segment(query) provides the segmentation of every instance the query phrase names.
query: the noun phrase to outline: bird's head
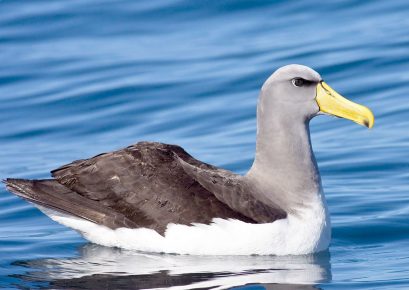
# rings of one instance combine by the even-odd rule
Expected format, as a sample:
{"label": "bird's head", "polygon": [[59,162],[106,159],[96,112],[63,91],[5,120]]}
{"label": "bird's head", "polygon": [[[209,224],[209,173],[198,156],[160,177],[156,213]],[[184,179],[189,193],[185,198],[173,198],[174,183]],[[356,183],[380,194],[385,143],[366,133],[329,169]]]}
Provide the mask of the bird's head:
{"label": "bird's head", "polygon": [[307,66],[292,64],[280,68],[272,74],[264,84],[262,88],[260,98],[261,110],[274,107],[275,114],[291,114],[293,117],[298,116],[308,121],[315,116],[321,114],[326,114],[351,120],[372,129],[374,122],[374,117],[371,111],[366,107],[350,101],[339,94],[323,81],[320,75],[315,71]]}

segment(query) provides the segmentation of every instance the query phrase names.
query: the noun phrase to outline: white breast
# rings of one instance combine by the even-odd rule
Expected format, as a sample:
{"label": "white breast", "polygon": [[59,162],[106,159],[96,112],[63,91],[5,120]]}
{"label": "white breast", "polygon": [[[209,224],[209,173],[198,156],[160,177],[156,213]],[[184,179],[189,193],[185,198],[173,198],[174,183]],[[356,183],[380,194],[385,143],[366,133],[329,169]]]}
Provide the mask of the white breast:
{"label": "white breast", "polygon": [[282,219],[271,223],[261,224],[251,224],[236,220],[214,219],[210,225],[196,224],[189,226],[177,224],[170,224],[163,237],[154,230],[143,228],[137,229],[121,228],[114,230],[93,223],[85,220],[40,207],[40,209],[52,219],[81,233],[85,238],[94,243],[106,246],[149,252],[170,253],[198,255],[249,255],[253,254],[264,255],[294,255],[307,254],[324,250],[329,246],[331,235],[330,221],[325,200],[322,195],[318,195],[316,199],[295,215],[289,214],[286,219]]}

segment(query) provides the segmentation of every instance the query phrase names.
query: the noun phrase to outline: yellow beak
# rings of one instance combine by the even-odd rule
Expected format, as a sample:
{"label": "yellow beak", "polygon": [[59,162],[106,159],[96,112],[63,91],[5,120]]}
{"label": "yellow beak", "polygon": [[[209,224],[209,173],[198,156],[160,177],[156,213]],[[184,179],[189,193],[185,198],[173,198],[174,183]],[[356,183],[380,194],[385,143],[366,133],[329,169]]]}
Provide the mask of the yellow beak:
{"label": "yellow beak", "polygon": [[350,101],[343,97],[330,87],[329,85],[322,81],[317,85],[316,98],[319,107],[321,112],[339,117],[345,118],[353,121],[361,125],[363,125],[369,128],[372,128],[374,124],[374,116],[372,112],[366,107],[355,103]]}

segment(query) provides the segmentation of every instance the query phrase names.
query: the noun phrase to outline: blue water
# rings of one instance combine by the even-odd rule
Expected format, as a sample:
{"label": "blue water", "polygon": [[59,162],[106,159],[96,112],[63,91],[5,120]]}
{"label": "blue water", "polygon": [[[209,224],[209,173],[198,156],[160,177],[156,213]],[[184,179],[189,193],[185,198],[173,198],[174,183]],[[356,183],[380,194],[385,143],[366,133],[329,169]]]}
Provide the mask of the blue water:
{"label": "blue water", "polygon": [[259,87],[275,69],[288,63],[301,63],[315,68],[330,85],[347,97],[371,108],[376,118],[374,129],[368,130],[349,121],[321,116],[311,122],[312,142],[320,168],[333,226],[333,239],[329,251],[316,255],[297,257],[192,257],[142,254],[101,247],[87,243],[79,234],[50,220],[30,204],[0,188],[0,288],[108,289],[153,288],[173,286],[202,287],[236,286],[240,289],[273,289],[278,284],[284,289],[409,289],[409,3],[405,1],[280,1],[67,1],[20,1],[2,0],[0,4],[0,177],[48,178],[50,170],[74,160],[123,147],[141,140],[150,140],[178,144],[199,159],[244,174],[251,164],[255,147],[255,110]]}

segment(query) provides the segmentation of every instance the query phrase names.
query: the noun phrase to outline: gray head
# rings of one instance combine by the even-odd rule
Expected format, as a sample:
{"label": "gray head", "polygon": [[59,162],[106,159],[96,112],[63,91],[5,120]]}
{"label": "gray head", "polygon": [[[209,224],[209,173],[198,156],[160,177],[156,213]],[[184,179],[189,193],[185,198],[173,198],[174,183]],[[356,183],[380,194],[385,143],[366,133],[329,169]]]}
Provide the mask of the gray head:
{"label": "gray head", "polygon": [[270,114],[274,113],[277,117],[284,115],[295,121],[298,120],[308,121],[313,117],[321,113],[333,115],[353,120],[355,122],[368,127],[373,127],[374,118],[370,110],[365,107],[349,101],[340,95],[325,83],[317,72],[307,66],[292,64],[281,67],[275,71],[267,80],[262,87],[260,95],[259,106],[259,113]]}
{"label": "gray head", "polygon": [[[316,87],[322,80],[321,76],[316,72],[307,66],[292,64],[280,68],[269,77],[262,87],[260,95],[259,105],[259,109],[269,111],[263,113],[271,114],[273,109],[275,114],[279,113],[286,114],[291,114],[293,119],[295,117],[304,120],[309,120],[319,112],[319,106],[315,100],[316,94]],[[279,106],[280,110],[275,110]]]}

